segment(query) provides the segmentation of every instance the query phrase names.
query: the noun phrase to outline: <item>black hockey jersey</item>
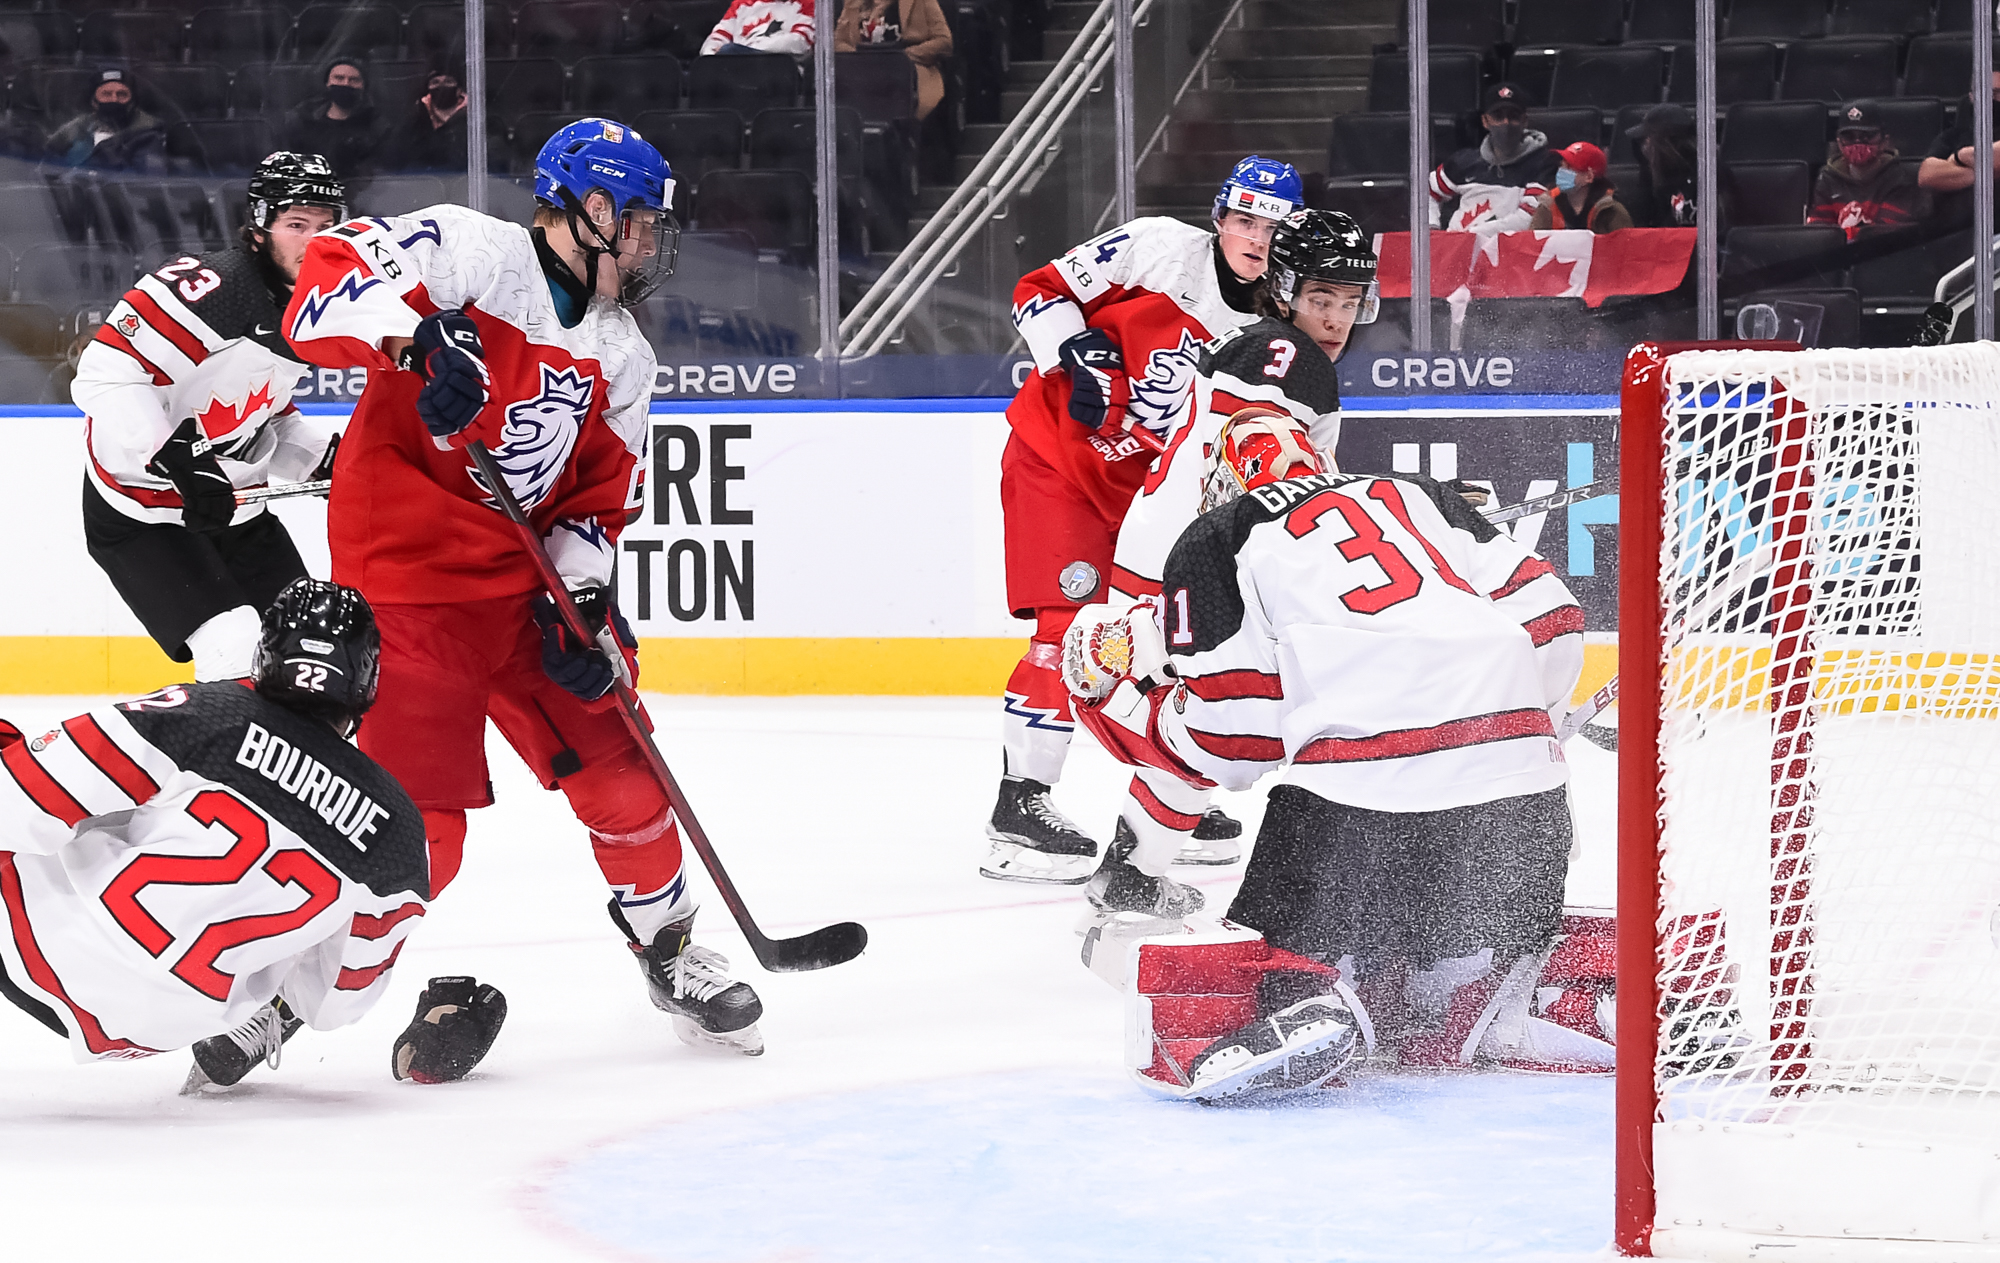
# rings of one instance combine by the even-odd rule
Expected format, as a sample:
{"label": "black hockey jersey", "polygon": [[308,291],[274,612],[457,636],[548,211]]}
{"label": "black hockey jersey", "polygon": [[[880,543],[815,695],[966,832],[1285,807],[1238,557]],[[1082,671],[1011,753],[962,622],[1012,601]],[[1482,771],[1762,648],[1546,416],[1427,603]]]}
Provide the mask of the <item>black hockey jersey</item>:
{"label": "black hockey jersey", "polygon": [[[215,447],[222,469],[240,489],[306,477],[319,462],[336,427],[329,419],[304,417],[291,400],[310,367],[296,357],[279,331],[286,292],[262,258],[242,247],[176,258],[142,279],[116,304],[79,361],[71,396],[87,415],[88,480],[114,509],[139,521],[179,523],[180,497],[170,482],[144,468],[183,420],[192,416]],[[262,504],[239,507],[238,524],[265,510]]]}
{"label": "black hockey jersey", "polygon": [[1115,552],[1112,585],[1116,593],[1132,599],[1159,592],[1159,577],[1170,548],[1199,512],[1204,474],[1212,449],[1230,415],[1253,404],[1274,405],[1308,425],[1315,446],[1331,457],[1339,438],[1340,398],[1336,367],[1316,343],[1287,321],[1266,317],[1210,341],[1200,355],[1190,400],[1122,522]]}
{"label": "black hockey jersey", "polygon": [[391,967],[429,899],[427,846],[420,814],[392,777],[324,724],[270,702],[238,682],[172,686],[152,695],[79,715],[36,738],[0,722],[0,868],[0,898],[12,932],[0,940],[0,994],[70,1039],[78,1059],[133,1057],[180,1047],[235,1026],[279,994],[310,1025],[324,1030],[357,1020],[385,992]]}

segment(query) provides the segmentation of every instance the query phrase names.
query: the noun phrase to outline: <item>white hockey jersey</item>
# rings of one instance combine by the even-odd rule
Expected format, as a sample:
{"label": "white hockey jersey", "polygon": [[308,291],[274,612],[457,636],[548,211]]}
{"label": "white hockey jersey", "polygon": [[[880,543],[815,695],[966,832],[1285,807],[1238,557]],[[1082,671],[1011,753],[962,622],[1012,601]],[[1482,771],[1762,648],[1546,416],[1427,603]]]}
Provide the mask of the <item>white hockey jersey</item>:
{"label": "white hockey jersey", "polygon": [[306,1023],[323,1030],[354,1022],[384,994],[395,958],[427,906],[429,874],[425,834],[418,811],[390,776],[324,724],[269,702],[238,682],[180,686],[80,715],[34,739],[0,722],[0,898],[11,931],[0,939],[0,995],[68,1038],[78,1060],[137,1057],[178,1048],[236,1026],[280,994]]}
{"label": "white hockey jersey", "polygon": [[[144,468],[184,420],[192,416],[214,446],[220,467],[238,489],[306,478],[320,462],[337,427],[331,419],[301,415],[291,398],[310,368],[293,354],[279,330],[281,312],[258,259],[243,247],[175,259],[143,278],[116,304],[79,360],[71,396],[87,416],[87,479],[115,510],[138,521],[179,524],[181,500],[172,483]],[[240,524],[267,510],[262,503],[238,506],[233,522]]]}
{"label": "white hockey jersey", "polygon": [[1158,456],[1120,525],[1111,579],[1114,598],[1128,601],[1160,592],[1160,576],[1170,549],[1199,513],[1205,467],[1225,422],[1236,412],[1255,403],[1273,405],[1308,425],[1314,445],[1331,459],[1339,438],[1341,419],[1337,371],[1323,351],[1291,323],[1268,317],[1230,331],[1211,341],[1201,353],[1190,398],[1169,438],[1166,452]]}
{"label": "white hockey jersey", "polygon": [[1365,809],[1399,812],[1438,810],[1545,791],[1566,783],[1567,771],[1550,712],[1566,705],[1582,666],[1582,612],[1549,564],[1485,523],[1457,495],[1427,480],[1332,474],[1275,482],[1201,517],[1178,541],[1166,563],[1162,594],[1165,640],[1180,681],[1151,694],[1150,736],[1186,770],[1235,790],[1288,762],[1286,780],[1331,801]]}

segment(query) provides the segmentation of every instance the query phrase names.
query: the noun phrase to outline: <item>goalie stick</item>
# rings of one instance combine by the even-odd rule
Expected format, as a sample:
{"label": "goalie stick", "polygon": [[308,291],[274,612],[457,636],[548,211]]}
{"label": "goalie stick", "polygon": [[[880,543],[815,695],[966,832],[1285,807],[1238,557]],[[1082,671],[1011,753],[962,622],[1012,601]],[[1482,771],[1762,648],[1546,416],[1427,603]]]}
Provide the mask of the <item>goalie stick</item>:
{"label": "goalie stick", "polygon": [[[620,714],[728,908],[762,966],[772,973],[815,970],[843,963],[859,955],[868,942],[865,927],[853,922],[838,923],[792,938],[775,940],[761,932],[646,728],[635,691],[621,679],[613,684]],[[583,644],[596,644],[596,637],[590,633],[540,539],[484,444],[474,441],[466,447],[492,495],[516,527],[565,626]]]}
{"label": "goalie stick", "polygon": [[274,485],[238,491],[235,495],[237,505],[245,505],[299,497],[329,495],[332,479],[322,479]]}
{"label": "goalie stick", "polygon": [[1488,522],[1496,525],[1560,508],[1616,491],[1615,483],[1595,482],[1578,487],[1574,487],[1531,498],[1514,505],[1494,509],[1483,513]]}

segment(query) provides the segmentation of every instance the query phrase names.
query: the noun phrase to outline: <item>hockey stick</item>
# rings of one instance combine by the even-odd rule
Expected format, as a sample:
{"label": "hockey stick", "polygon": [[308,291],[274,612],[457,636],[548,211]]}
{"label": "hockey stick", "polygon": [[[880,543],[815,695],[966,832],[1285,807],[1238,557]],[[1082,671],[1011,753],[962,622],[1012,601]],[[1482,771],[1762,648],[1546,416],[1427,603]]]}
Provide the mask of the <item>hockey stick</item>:
{"label": "hockey stick", "polygon": [[[762,966],[773,973],[821,969],[853,959],[867,946],[866,928],[852,921],[834,924],[794,938],[773,940],[759,929],[647,729],[635,691],[621,679],[613,682],[622,718],[728,908]],[[466,447],[490,491],[520,533],[523,543],[567,629],[585,645],[598,643],[585,624],[541,540],[484,444],[474,441]]]}
{"label": "hockey stick", "polygon": [[237,491],[234,498],[238,506],[306,496],[326,496],[330,493],[331,479],[311,480]]}
{"label": "hockey stick", "polygon": [[1483,514],[1488,522],[1497,525],[1540,513],[1546,512],[1616,491],[1615,483],[1594,482],[1578,487],[1574,487],[1531,498],[1514,505],[1494,509]]}
{"label": "hockey stick", "polygon": [[1558,727],[1555,734],[1558,742],[1566,742],[1574,736],[1582,733],[1595,744],[1604,744],[1590,735],[1588,730],[1595,727],[1589,722],[1617,700],[1620,677],[1614,675],[1606,684],[1568,715]]}

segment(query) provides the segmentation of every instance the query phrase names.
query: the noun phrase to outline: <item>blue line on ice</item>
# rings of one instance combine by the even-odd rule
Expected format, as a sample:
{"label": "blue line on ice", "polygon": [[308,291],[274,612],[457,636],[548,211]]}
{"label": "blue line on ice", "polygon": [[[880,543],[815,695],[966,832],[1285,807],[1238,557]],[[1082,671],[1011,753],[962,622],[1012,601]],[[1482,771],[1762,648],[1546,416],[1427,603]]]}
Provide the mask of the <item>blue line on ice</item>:
{"label": "blue line on ice", "polygon": [[1151,1099],[1118,1077],[1059,1072],[973,1076],[786,1101],[693,1117],[596,1150],[555,1173],[544,1186],[547,1212],[587,1236],[636,1258],[686,1263],[781,1259],[803,1263],[1152,1261],[1254,1263],[1492,1260],[1551,1263],[1597,1257],[1611,1235],[1611,1081],[1500,1075],[1380,1079],[1329,1094],[1303,1109],[1210,1109]]}

